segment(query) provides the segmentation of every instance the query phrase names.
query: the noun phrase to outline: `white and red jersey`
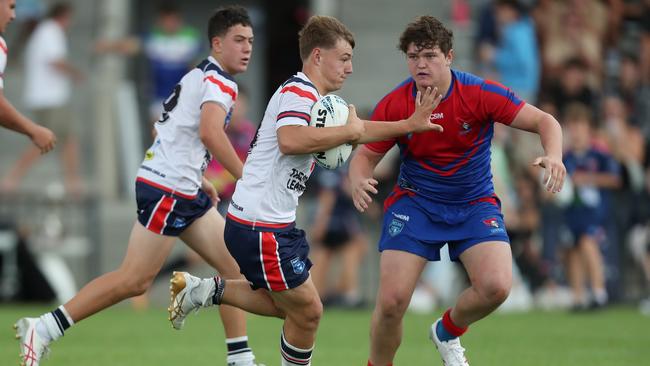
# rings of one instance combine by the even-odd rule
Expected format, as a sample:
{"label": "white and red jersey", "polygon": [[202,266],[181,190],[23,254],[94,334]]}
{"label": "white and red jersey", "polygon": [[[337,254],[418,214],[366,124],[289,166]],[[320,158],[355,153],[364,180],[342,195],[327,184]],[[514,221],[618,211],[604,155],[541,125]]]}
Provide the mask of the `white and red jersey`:
{"label": "white and red jersey", "polygon": [[0,36],[0,89],[4,89],[4,75],[7,63],[8,50],[7,47],[6,43],[3,37]]}
{"label": "white and red jersey", "polygon": [[187,73],[175,87],[171,94],[163,103],[164,111],[160,119],[155,125],[157,135],[153,144],[146,153],[145,158],[138,172],[138,180],[176,194],[192,197],[196,195],[201,185],[203,173],[211,159],[211,155],[199,137],[200,114],[202,105],[207,102],[215,102],[222,106],[227,113],[225,124],[229,124],[238,90],[237,85],[232,76],[226,73],[213,57],[209,57],[194,69]]}
{"label": "white and red jersey", "polygon": [[251,144],[251,148],[244,166],[242,178],[237,182],[227,216],[236,221],[253,226],[266,224],[285,224],[295,221],[297,202],[306,188],[306,183],[314,167],[314,161],[311,154],[297,155],[285,155],[280,152],[276,130],[281,127],[291,125],[307,126],[310,119],[310,112],[313,105],[320,97],[318,91],[305,74],[299,72],[280,86],[270,100],[256,135]]}

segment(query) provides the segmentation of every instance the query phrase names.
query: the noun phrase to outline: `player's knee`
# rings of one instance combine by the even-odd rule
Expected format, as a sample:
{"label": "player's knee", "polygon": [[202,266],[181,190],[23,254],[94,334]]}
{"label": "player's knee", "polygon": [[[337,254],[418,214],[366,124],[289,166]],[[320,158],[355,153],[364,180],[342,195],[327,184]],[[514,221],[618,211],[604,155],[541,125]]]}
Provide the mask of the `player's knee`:
{"label": "player's knee", "polygon": [[510,292],[511,286],[511,278],[507,276],[499,276],[490,280],[484,281],[480,287],[479,292],[484,299],[489,303],[494,305],[498,305],[504,302],[507,298]]}
{"label": "player's knee", "polygon": [[321,317],[323,312],[323,308],[322,304],[317,297],[314,301],[310,301],[304,304],[298,308],[294,310],[287,313],[287,316],[292,318],[293,321],[296,325],[304,330],[312,331],[316,331],[320,322]]}
{"label": "player's knee", "polygon": [[148,290],[152,283],[156,275],[151,275],[141,274],[133,275],[123,274],[124,279],[122,282],[121,288],[124,293],[125,297],[131,297],[138,296],[144,294]]}
{"label": "player's knee", "polygon": [[380,304],[380,315],[384,318],[388,318],[401,319],[408,306],[409,302],[409,297],[404,294],[397,292],[389,292],[381,295],[379,300]]}

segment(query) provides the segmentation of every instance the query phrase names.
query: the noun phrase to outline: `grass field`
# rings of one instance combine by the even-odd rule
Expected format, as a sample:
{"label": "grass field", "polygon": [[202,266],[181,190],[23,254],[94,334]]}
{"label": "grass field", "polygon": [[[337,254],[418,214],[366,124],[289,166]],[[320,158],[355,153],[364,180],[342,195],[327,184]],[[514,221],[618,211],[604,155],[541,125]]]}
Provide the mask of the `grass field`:
{"label": "grass field", "polygon": [[[472,366],[549,366],[650,365],[650,317],[644,317],[633,308],[614,308],[601,312],[575,315],[557,312],[536,312],[517,314],[496,314],[476,324],[462,339]],[[162,308],[136,312],[127,307],[117,307],[86,320],[67,334],[53,346],[50,358],[43,362],[43,366],[84,365],[96,366],[121,365],[225,365],[225,351],[223,335],[216,311],[203,311],[189,318],[186,328],[180,332],[173,330],[166,320],[167,313]],[[334,311],[328,309],[323,317],[313,360],[313,365],[366,365],[370,311]],[[403,341],[395,361],[395,365],[442,365],[441,361],[427,337],[428,326],[435,319],[431,316],[408,314],[405,320]],[[280,365],[278,348],[280,320],[252,316],[249,322],[250,342],[259,360],[270,366]],[[12,324],[20,316],[40,314],[48,308],[26,306],[0,306],[0,324],[5,331],[0,332],[0,365],[17,365],[18,345],[13,339]]]}

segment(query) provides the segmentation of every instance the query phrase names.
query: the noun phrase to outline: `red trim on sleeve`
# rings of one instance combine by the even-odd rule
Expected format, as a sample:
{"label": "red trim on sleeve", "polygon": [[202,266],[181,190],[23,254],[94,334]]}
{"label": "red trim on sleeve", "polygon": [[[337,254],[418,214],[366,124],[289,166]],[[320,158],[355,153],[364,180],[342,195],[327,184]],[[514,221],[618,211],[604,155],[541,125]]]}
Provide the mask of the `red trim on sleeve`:
{"label": "red trim on sleeve", "polygon": [[234,102],[236,100],[237,94],[232,88],[226,85],[222,82],[216,78],[212,76],[206,76],[203,81],[209,81],[216,85],[225,93],[229,95],[230,95]]}
{"label": "red trim on sleeve", "polygon": [[317,101],[317,97],[312,93],[308,91],[302,89],[296,86],[292,85],[291,86],[287,86],[283,88],[280,92],[281,94],[286,92],[290,92],[295,94],[301,97],[307,98],[312,100],[315,102]]}
{"label": "red trim on sleeve", "polygon": [[8,54],[8,49],[5,43],[1,41],[0,42],[0,49],[6,54]]}

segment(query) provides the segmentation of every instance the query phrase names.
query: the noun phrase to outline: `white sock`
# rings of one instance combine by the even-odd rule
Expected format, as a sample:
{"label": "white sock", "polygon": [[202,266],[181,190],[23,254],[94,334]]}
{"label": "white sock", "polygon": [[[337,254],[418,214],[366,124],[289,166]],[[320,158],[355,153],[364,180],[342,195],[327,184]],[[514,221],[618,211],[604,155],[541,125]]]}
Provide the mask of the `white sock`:
{"label": "white sock", "polygon": [[36,326],[36,330],[40,336],[44,338],[50,342],[56,340],[64,335],[65,330],[74,324],[74,322],[65,308],[62,305],[53,311],[42,315]]}
{"label": "white sock", "polygon": [[229,338],[226,339],[226,343],[228,352],[227,358],[227,362],[230,366],[231,362],[234,366],[245,365],[252,365],[255,358],[251,348],[248,345],[248,336],[241,336],[243,337]]}
{"label": "white sock", "polygon": [[294,346],[288,343],[285,338],[282,332],[281,340],[281,344],[282,366],[310,366],[312,353],[314,347],[307,349],[302,349]]}

